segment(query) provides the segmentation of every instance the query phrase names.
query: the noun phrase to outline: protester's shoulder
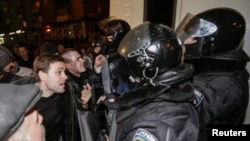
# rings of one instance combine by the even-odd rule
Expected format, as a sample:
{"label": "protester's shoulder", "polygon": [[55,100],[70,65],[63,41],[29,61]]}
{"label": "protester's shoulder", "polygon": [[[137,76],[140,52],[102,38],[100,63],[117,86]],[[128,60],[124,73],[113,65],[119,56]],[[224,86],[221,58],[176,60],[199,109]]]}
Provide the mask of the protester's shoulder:
{"label": "protester's shoulder", "polygon": [[8,73],[6,74],[0,74],[0,83],[11,83],[15,81],[20,79],[21,77],[18,76],[14,74]]}
{"label": "protester's shoulder", "polygon": [[38,81],[34,78],[36,77],[30,76],[27,76],[23,77],[17,80],[12,82],[14,84],[20,85],[27,84],[34,84]]}
{"label": "protester's shoulder", "polygon": [[237,87],[241,87],[241,83],[246,82],[248,81],[241,81],[246,78],[242,77],[238,77],[233,75],[235,74],[231,72],[229,73],[225,73],[209,74],[197,76],[196,75],[193,79],[193,84],[197,87],[199,87],[209,89],[214,89],[223,91],[225,90],[229,90],[233,89]]}
{"label": "protester's shoulder", "polygon": [[194,76],[193,75],[193,80],[196,81],[202,82],[201,81],[209,83],[210,81],[210,83],[214,81],[227,81],[233,78],[233,72],[222,72],[218,73],[206,73]]}

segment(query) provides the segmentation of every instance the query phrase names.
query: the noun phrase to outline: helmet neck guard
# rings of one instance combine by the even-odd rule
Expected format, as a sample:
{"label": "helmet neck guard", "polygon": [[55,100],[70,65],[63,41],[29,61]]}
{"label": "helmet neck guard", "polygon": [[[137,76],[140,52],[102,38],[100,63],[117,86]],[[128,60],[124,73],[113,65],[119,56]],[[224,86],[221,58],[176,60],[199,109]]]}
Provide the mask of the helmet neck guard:
{"label": "helmet neck guard", "polygon": [[186,80],[190,78],[191,78],[192,74],[193,74],[194,70],[193,66],[191,64],[187,64],[183,63],[185,64],[180,64],[180,65],[166,72],[159,75],[153,79],[150,79],[150,83],[153,85],[157,85],[166,86],[172,85]]}

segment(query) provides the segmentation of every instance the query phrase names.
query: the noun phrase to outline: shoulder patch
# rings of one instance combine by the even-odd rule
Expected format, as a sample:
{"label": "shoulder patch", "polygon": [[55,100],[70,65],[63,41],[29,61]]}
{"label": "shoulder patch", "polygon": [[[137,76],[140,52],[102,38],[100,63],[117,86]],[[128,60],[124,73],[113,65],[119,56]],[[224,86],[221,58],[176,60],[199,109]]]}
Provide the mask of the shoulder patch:
{"label": "shoulder patch", "polygon": [[137,130],[132,140],[133,141],[158,141],[158,139],[151,133],[144,129],[141,129],[141,128]]}

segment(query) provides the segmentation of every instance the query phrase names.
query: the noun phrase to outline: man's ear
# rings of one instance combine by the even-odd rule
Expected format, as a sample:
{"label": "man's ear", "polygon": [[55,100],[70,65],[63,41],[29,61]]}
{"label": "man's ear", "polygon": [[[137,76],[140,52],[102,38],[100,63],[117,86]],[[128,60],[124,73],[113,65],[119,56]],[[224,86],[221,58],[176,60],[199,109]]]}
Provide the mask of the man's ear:
{"label": "man's ear", "polygon": [[38,75],[41,81],[44,81],[46,78],[46,73],[44,73],[44,72],[40,70],[38,73]]}

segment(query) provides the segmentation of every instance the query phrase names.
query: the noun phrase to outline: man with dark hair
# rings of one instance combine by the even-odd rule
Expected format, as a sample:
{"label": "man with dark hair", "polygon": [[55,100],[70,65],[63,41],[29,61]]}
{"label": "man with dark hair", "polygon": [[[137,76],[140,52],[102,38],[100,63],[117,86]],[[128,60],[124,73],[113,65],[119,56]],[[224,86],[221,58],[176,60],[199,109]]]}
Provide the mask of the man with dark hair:
{"label": "man with dark hair", "polygon": [[17,49],[17,56],[18,54],[17,62],[18,62],[20,66],[25,67],[31,68],[32,70],[33,66],[34,57],[33,53],[32,55],[28,48],[26,44],[20,44],[16,47]]}
{"label": "man with dark hair", "polygon": [[[68,109],[70,105],[66,105],[66,101],[70,101],[67,98],[68,93],[64,94],[65,90],[66,81],[68,78],[65,73],[66,68],[64,61],[61,57],[57,55],[44,54],[39,56],[35,59],[34,68],[34,77],[26,77],[13,83],[18,84],[22,84],[33,83],[37,85],[43,92],[41,98],[35,106],[38,111],[44,118],[43,123],[45,127],[45,133],[46,141],[59,141],[63,137],[67,136],[67,134],[65,135],[63,131],[68,130],[68,126],[64,126]],[[86,105],[91,96],[91,86],[87,84],[83,86],[79,96],[80,101],[80,105]],[[68,115],[71,116],[73,115]]]}

